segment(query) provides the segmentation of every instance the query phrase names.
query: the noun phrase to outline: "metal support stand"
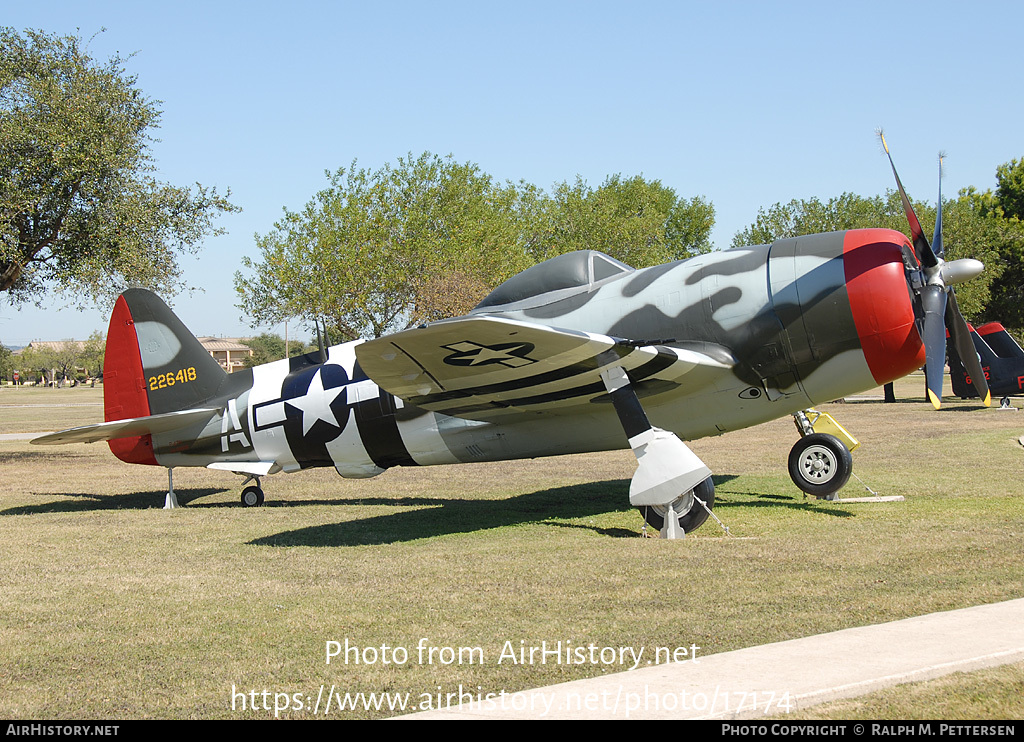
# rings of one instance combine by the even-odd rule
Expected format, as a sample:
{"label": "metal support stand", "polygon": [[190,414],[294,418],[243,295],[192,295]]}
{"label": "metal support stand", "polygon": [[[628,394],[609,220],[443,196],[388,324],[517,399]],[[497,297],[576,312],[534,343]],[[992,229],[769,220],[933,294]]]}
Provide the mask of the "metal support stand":
{"label": "metal support stand", "polygon": [[678,523],[679,516],[686,513],[681,513],[676,510],[676,503],[668,503],[665,515],[664,524],[661,530],[661,537],[664,539],[680,539],[685,538],[685,533]]}
{"label": "metal support stand", "polygon": [[172,509],[180,507],[173,488],[173,468],[168,468],[168,492],[165,499],[164,509]]}

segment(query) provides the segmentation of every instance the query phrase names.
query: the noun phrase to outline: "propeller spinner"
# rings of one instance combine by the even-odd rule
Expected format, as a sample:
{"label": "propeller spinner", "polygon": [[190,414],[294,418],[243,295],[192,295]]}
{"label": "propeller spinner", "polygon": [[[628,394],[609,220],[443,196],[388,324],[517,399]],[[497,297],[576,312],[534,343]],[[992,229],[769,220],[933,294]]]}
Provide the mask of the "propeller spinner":
{"label": "propeller spinner", "polygon": [[925,371],[928,397],[935,409],[939,409],[941,405],[943,374],[946,355],[946,339],[947,331],[971,378],[976,390],[986,406],[991,404],[991,395],[966,322],[958,306],[953,285],[977,276],[983,269],[981,262],[973,259],[943,260],[941,176],[942,156],[940,155],[940,180],[936,222],[932,243],[928,242],[898,175],[883,134],[878,133],[891,166],[910,228],[914,251],[921,270],[908,268],[908,277],[922,321],[919,330],[925,346],[926,360]]}

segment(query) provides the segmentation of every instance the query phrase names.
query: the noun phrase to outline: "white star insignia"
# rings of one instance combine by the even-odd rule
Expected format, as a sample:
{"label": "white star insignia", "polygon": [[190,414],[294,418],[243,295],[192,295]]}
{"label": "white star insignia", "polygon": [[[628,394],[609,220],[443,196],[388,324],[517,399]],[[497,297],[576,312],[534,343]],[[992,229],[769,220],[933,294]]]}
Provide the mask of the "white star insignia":
{"label": "white star insignia", "polygon": [[335,427],[341,427],[330,406],[334,401],[345,389],[344,385],[329,389],[324,389],[321,374],[321,369],[317,369],[304,396],[287,400],[288,404],[302,411],[303,428],[302,432],[305,437],[318,420],[322,420]]}

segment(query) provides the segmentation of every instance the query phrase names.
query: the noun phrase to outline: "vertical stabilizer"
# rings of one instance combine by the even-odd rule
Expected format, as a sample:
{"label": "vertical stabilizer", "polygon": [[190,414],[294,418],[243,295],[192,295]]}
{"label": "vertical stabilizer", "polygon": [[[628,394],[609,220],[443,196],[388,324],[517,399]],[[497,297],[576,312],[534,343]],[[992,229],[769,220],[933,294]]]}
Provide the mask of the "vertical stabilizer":
{"label": "vertical stabilizer", "polygon": [[[144,289],[131,289],[120,296],[115,305],[108,330],[104,368],[104,395],[105,417],[107,421],[146,416],[187,409],[205,402],[215,396],[226,379],[226,373],[158,296]],[[149,435],[112,440],[109,447],[117,457],[127,462],[157,464]]]}

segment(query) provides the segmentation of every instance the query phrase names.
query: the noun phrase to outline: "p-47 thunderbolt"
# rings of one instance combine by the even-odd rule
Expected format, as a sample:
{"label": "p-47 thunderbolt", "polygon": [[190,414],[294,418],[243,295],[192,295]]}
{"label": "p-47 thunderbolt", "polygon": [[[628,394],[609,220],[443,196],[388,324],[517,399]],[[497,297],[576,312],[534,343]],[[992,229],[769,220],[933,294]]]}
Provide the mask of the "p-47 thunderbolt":
{"label": "p-47 thunderbolt", "polygon": [[[940,218],[931,248],[896,177],[911,227],[912,241],[894,230],[870,229],[801,236],[637,270],[594,250],[552,257],[501,284],[468,314],[369,340],[351,342],[227,375],[161,300],[147,290],[131,289],[118,298],[110,321],[104,370],[105,422],[37,438],[34,443],[107,441],[121,461],[169,467],[198,466],[241,473],[256,483],[243,489],[242,502],[253,506],[264,501],[259,476],[331,465],[344,477],[372,477],[391,467],[495,461],[631,448],[638,462],[628,496],[650,524],[672,536],[693,530],[706,520],[715,499],[710,470],[684,442],[755,425],[892,381],[926,364],[933,403],[939,403],[947,326],[957,348],[972,341],[950,286],[982,269],[978,261],[942,261]],[[800,438],[791,457],[793,477],[804,490],[821,495],[839,488],[849,475],[849,454],[836,437],[815,433]],[[971,372],[982,398],[989,396],[983,373]]]}

